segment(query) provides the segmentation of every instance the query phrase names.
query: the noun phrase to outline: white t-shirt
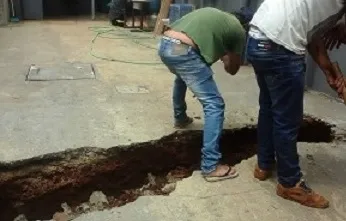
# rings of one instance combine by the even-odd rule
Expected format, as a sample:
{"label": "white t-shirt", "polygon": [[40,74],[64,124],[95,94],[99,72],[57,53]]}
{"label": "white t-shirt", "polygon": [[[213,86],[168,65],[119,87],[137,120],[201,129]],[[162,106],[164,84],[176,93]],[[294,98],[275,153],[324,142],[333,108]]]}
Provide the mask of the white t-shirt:
{"label": "white t-shirt", "polygon": [[264,0],[255,14],[250,24],[253,28],[250,29],[249,35],[255,38],[258,37],[265,36],[274,42],[285,47],[285,48],[298,54],[305,54],[306,47],[314,35],[323,33],[336,24],[336,22],[340,20],[344,14],[342,0]]}

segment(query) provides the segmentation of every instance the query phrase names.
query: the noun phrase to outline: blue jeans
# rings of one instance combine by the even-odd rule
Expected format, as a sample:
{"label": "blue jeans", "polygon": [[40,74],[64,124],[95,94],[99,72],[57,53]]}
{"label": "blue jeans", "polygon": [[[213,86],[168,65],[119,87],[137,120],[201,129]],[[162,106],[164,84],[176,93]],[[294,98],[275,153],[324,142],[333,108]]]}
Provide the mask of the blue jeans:
{"label": "blue jeans", "polygon": [[199,53],[199,52],[190,46],[184,44],[180,44],[173,39],[167,39],[163,38],[160,43],[159,54],[162,61],[175,76],[173,92],[173,97],[174,117],[176,121],[181,121],[187,118],[186,112],[187,106],[185,100],[186,89],[189,88],[203,106],[205,122],[204,124],[201,169],[203,173],[209,173],[215,170],[221,157],[219,145],[220,138],[223,127],[225,106],[224,101],[218,90],[217,86],[213,78],[213,73],[209,65],[204,60]]}
{"label": "blue jeans", "polygon": [[253,66],[257,79],[258,85],[260,90],[259,101],[260,106],[258,122],[258,164],[261,169],[269,171],[275,163],[275,156],[277,161],[278,179],[279,183],[286,187],[293,187],[299,182],[302,176],[299,164],[299,157],[297,151],[297,138],[300,126],[303,119],[303,103],[304,87],[305,59],[304,55],[298,55],[269,40],[257,40],[249,37],[247,48],[247,59]]}

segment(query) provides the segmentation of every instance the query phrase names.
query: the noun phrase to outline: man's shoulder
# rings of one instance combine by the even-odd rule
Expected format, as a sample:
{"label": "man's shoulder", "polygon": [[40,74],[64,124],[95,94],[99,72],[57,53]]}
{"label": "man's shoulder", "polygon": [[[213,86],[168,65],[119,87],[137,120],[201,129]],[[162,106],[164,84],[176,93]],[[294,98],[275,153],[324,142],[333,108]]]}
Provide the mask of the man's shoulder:
{"label": "man's shoulder", "polygon": [[197,9],[193,12],[200,12],[202,13],[204,12],[211,13],[209,12],[214,13],[219,13],[223,12],[223,11],[217,8],[211,7],[205,7]]}
{"label": "man's shoulder", "polygon": [[233,34],[236,33],[240,35],[246,35],[246,32],[239,19],[234,15],[230,13],[225,12],[225,15],[224,20],[225,18],[224,26],[227,26],[222,28],[226,29],[225,30],[225,31],[233,33]]}

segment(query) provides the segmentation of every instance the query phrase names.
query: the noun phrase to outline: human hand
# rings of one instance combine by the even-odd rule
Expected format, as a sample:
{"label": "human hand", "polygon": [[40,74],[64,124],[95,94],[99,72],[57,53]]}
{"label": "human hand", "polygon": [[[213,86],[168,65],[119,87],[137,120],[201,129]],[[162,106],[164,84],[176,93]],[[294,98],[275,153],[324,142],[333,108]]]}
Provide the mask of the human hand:
{"label": "human hand", "polygon": [[342,76],[338,76],[336,79],[335,77],[332,84],[333,86],[332,88],[337,92],[339,97],[342,98],[343,98],[344,91],[346,94],[345,87],[346,83],[344,82],[346,82],[346,78]]}
{"label": "human hand", "polygon": [[341,71],[341,70],[337,62],[333,62],[335,63],[332,63],[333,69],[332,67],[332,72],[328,72],[326,75],[328,84],[329,84],[331,88],[335,90],[338,94],[339,97],[344,99],[345,105],[346,103],[346,78]]}
{"label": "human hand", "polygon": [[339,49],[341,45],[342,44],[346,44],[346,27],[344,23],[341,23],[337,25],[330,30],[326,32],[323,36],[324,43],[326,47],[326,49],[331,50],[333,50],[336,46],[336,49]]}
{"label": "human hand", "polygon": [[337,92],[339,97],[344,99],[346,103],[346,96],[345,98],[346,94],[346,77],[343,77],[341,76],[339,77],[335,80],[336,89],[336,93]]}
{"label": "human hand", "polygon": [[338,89],[337,88],[335,79],[336,78],[331,75],[326,75],[326,78],[327,82],[332,89],[334,90]]}
{"label": "human hand", "polygon": [[229,68],[230,59],[228,54],[225,54],[225,55],[220,58],[220,59],[223,63],[224,65],[224,69],[227,73]]}
{"label": "human hand", "polygon": [[327,76],[327,81],[330,87],[336,92],[337,92],[338,96],[339,97],[345,100],[346,103],[346,87],[346,78],[341,76],[335,78],[331,76]]}

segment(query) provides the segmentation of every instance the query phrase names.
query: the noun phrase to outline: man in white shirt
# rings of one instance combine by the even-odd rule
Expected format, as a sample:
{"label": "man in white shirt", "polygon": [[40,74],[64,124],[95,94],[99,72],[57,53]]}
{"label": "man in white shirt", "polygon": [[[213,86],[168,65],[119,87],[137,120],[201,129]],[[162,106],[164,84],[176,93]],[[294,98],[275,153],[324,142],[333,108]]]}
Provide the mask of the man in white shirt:
{"label": "man in white shirt", "polygon": [[332,88],[341,94],[345,83],[343,78],[338,78],[326,51],[325,45],[321,36],[338,22],[344,14],[344,0],[264,0],[250,23],[249,38],[247,48],[247,60],[253,65],[260,90],[259,102],[260,106],[258,125],[258,138],[259,142],[258,153],[258,163],[255,168],[254,175],[258,180],[265,180],[270,177],[276,163],[278,174],[277,194],[283,198],[298,202],[306,206],[318,208],[327,208],[330,204],[324,197],[318,194],[308,187],[302,177],[297,150],[297,136],[303,116],[304,75],[306,67],[305,60],[307,50],[325,74],[328,82]]}

